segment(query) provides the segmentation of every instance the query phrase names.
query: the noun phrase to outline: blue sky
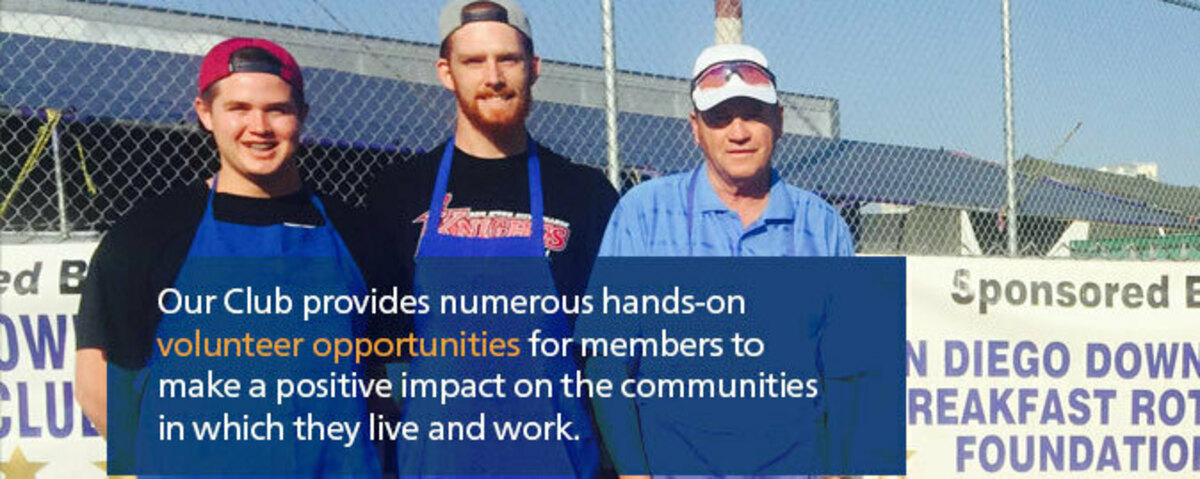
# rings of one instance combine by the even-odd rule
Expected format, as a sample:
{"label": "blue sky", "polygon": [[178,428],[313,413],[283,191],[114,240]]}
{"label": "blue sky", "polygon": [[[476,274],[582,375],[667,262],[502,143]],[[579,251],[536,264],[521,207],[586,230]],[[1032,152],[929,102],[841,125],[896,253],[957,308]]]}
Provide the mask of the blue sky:
{"label": "blue sky", "polygon": [[[1004,160],[1000,0],[744,0],[746,42],[764,49],[785,90],[838,98],[843,137],[857,140],[960,150],[991,161]],[[1084,123],[1056,161],[1086,167],[1129,162],[1156,162],[1160,167],[1161,181],[1200,187],[1200,13],[1153,0],[1013,0],[1014,87],[1017,153],[1046,158],[1077,122]],[[138,0],[131,2],[183,10],[336,30],[346,27],[356,32],[427,42],[436,42],[436,16],[442,0],[266,0],[252,1]],[[696,54],[713,41],[712,0],[616,0],[618,63],[620,69],[686,77]],[[601,63],[600,0],[522,0],[533,22],[535,44],[544,58],[596,65]]]}

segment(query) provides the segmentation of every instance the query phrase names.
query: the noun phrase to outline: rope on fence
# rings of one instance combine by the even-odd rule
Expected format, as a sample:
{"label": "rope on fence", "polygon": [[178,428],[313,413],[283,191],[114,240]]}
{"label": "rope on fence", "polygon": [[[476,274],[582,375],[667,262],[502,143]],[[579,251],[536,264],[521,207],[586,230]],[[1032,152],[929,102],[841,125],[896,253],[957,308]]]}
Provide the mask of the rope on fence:
{"label": "rope on fence", "polygon": [[[62,112],[56,109],[45,108],[46,122],[39,127],[31,150],[9,192],[5,195],[3,203],[0,203],[0,220],[4,217],[22,185],[34,168],[44,152],[47,144],[51,142],[52,134],[62,119]],[[81,143],[77,140],[76,145],[80,160],[80,164],[86,187],[90,195],[96,196],[98,191],[87,168],[86,159]]]}

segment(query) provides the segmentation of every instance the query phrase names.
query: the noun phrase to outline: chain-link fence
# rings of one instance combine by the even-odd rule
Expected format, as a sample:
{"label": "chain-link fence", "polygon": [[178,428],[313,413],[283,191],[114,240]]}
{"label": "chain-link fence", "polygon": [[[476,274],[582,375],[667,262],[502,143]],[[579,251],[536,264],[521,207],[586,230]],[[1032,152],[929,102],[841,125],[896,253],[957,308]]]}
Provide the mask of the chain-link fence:
{"label": "chain-link fence", "polygon": [[[0,241],[18,241],[104,230],[138,201],[207,175],[216,167],[215,151],[190,112],[200,54],[227,36],[271,37],[289,48],[304,67],[311,110],[300,161],[307,178],[323,190],[360,204],[368,181],[378,169],[434,147],[450,134],[454,118],[453,99],[434,78],[436,16],[442,0],[392,2],[384,0],[132,1],[0,0]],[[773,160],[783,178],[835,203],[851,225],[861,254],[1004,255],[1012,214],[1006,213],[999,1],[851,2],[747,0],[743,3],[745,41],[765,50],[784,90],[785,130]],[[1021,255],[1200,260],[1200,176],[1192,158],[1199,157],[1200,90],[1189,87],[1200,69],[1191,45],[1200,45],[1200,13],[1186,8],[1188,2],[1110,1],[1099,11],[1090,0],[1047,2],[1013,0],[1018,245]],[[623,186],[697,166],[703,157],[691,138],[686,77],[697,52],[713,42],[713,1],[615,1],[614,5],[620,174]],[[581,163],[606,167],[605,104],[600,0],[526,0],[537,51],[545,59],[529,126],[538,140]],[[1128,162],[1113,173],[1097,167]]]}

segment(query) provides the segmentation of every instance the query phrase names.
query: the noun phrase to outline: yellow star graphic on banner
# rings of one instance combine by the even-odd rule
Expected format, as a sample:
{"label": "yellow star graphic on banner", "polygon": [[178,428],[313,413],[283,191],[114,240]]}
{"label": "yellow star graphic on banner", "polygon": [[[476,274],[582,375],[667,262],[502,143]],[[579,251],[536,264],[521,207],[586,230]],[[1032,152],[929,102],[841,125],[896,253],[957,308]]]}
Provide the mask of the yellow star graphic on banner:
{"label": "yellow star graphic on banner", "polygon": [[[906,461],[912,457],[918,451],[912,450],[906,450]],[[901,476],[901,478],[899,479],[904,479],[908,476]]]}
{"label": "yellow star graphic on banner", "polygon": [[38,471],[44,467],[48,463],[42,462],[28,462],[19,447],[17,446],[7,462],[0,462],[0,471],[5,479],[34,479]]}

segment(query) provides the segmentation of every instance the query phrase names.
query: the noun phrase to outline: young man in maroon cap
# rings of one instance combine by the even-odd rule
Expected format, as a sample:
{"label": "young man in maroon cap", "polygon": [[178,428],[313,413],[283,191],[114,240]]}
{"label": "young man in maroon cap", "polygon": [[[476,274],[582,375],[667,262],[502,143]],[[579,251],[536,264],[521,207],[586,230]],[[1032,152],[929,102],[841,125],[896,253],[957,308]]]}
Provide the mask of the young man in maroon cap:
{"label": "young man in maroon cap", "polygon": [[[287,50],[265,39],[233,38],[217,45],[203,58],[194,105],[200,124],[213,138],[220,162],[215,174],[205,180],[173,188],[160,197],[137,206],[107,233],[92,258],[77,321],[77,398],[88,418],[109,436],[110,473],[168,473],[293,474],[307,477],[328,474],[378,474],[379,466],[370,443],[364,439],[352,447],[315,441],[297,448],[287,441],[201,444],[205,461],[181,465],[189,451],[164,449],[154,441],[156,420],[184,413],[161,396],[156,378],[182,378],[198,364],[222,377],[238,377],[249,372],[274,384],[275,377],[293,373],[298,381],[309,373],[330,374],[329,369],[302,361],[300,351],[288,362],[238,355],[204,363],[202,359],[178,358],[161,348],[173,339],[195,336],[275,338],[296,334],[317,337],[352,337],[360,331],[362,318],[347,315],[322,318],[317,328],[284,317],[260,322],[215,308],[198,328],[185,316],[165,308],[161,294],[166,289],[219,291],[252,285],[293,287],[296,295],[303,288],[320,288],[323,294],[363,294],[367,284],[389,284],[396,275],[385,269],[396,264],[376,242],[363,215],[334,199],[318,195],[302,181],[295,158],[308,108],[301,69]],[[346,399],[320,412],[365,417],[365,404]],[[302,416],[312,404],[288,403],[270,410],[279,421]],[[218,413],[231,405],[216,400],[202,403]],[[223,445],[240,452],[221,459]],[[215,274],[213,264],[225,264]]]}
{"label": "young man in maroon cap", "polygon": [[[598,170],[574,163],[533,140],[525,124],[532,104],[532,87],[540,73],[540,59],[535,55],[530,24],[522,8],[513,0],[449,0],[437,21],[442,44],[436,65],[439,81],[456,99],[457,119],[452,138],[426,155],[382,171],[367,197],[371,214],[399,256],[413,268],[415,291],[446,291],[465,284],[490,284],[519,289],[518,283],[549,285],[545,294],[582,295],[607,221],[619,196]],[[513,401],[457,400],[443,407],[428,401],[408,400],[404,411],[409,420],[476,420],[484,411],[490,421],[509,416],[555,420],[555,409],[579,427],[579,441],[459,443],[420,441],[401,442],[399,458],[402,475],[525,475],[590,477],[598,473],[597,439],[591,432],[591,419],[582,401]],[[536,360],[478,358],[463,366],[434,358],[413,358],[409,373],[423,377],[483,377],[504,373],[511,378],[534,371],[574,371],[571,357]],[[525,336],[538,328],[543,336],[570,337],[570,321],[560,315],[542,315],[496,326],[486,332],[495,337],[501,328],[512,337]],[[445,268],[447,257],[526,258],[521,271],[491,271],[482,266],[472,272],[473,278],[456,276]],[[463,322],[431,314],[416,319],[416,333],[423,338],[459,336]],[[478,321],[470,326],[472,332],[483,328]]]}

